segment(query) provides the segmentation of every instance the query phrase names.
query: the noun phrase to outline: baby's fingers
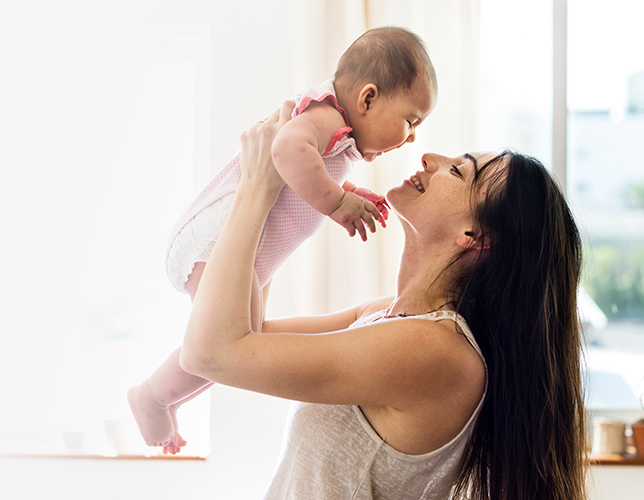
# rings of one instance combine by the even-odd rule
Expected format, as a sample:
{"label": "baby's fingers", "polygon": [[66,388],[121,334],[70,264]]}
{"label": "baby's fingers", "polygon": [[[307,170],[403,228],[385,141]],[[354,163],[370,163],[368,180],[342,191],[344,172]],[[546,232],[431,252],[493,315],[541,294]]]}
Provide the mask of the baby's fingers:
{"label": "baby's fingers", "polygon": [[[362,240],[363,241],[367,241],[367,235],[365,223],[364,224],[363,219],[356,219],[354,222],[354,226],[355,230],[359,233]],[[373,219],[372,222],[373,224]]]}
{"label": "baby's fingers", "polygon": [[[377,206],[372,203],[368,201],[364,201],[364,207],[367,212],[376,220],[378,220],[381,218],[381,214]],[[366,219],[363,215],[363,218],[366,222]],[[374,232],[375,230],[375,222],[374,225]]]}
{"label": "baby's fingers", "polygon": [[373,214],[369,212],[365,212],[362,216],[362,219],[363,223],[367,225],[372,233],[375,233],[376,229],[376,225],[375,221],[379,217],[379,215],[374,219]]}

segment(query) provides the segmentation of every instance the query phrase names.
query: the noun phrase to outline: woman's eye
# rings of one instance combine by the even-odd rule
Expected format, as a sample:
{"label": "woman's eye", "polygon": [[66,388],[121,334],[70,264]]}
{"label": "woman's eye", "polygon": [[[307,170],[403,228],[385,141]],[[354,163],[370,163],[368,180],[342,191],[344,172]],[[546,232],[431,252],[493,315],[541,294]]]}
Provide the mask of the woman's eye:
{"label": "woman's eye", "polygon": [[452,165],[451,170],[457,174],[458,176],[462,177],[462,175],[458,168],[454,165]]}

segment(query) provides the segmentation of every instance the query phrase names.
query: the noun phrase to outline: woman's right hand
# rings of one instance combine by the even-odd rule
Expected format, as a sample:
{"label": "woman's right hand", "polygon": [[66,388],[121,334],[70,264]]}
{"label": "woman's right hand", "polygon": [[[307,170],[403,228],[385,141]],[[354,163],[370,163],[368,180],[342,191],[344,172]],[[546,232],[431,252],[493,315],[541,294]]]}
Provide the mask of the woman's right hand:
{"label": "woman's right hand", "polygon": [[294,105],[294,101],[286,100],[280,109],[275,111],[264,120],[259,121],[241,135],[242,150],[240,160],[242,176],[240,183],[240,188],[255,193],[266,192],[278,195],[285,184],[273,164],[271,152],[271,147],[274,139],[285,123],[289,121]]}

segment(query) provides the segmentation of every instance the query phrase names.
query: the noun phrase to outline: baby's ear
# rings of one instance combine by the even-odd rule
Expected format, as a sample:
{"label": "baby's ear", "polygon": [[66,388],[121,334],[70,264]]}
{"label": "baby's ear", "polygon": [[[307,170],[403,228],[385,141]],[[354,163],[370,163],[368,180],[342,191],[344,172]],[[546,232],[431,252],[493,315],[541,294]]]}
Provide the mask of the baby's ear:
{"label": "baby's ear", "polygon": [[374,83],[365,84],[358,94],[357,105],[358,112],[361,114],[365,114],[371,107],[374,101],[376,101],[380,96],[378,88]]}

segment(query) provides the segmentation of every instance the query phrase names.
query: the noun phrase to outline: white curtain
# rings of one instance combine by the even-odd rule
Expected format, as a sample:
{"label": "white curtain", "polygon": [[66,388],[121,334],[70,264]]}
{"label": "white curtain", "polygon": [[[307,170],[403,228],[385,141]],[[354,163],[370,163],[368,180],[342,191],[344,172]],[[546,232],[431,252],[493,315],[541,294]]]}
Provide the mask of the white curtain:
{"label": "white curtain", "polygon": [[[437,107],[418,131],[416,142],[384,156],[371,163],[359,162],[355,167],[350,180],[380,193],[384,193],[420,168],[420,157],[425,150],[454,155],[478,149],[478,0],[462,0],[449,2],[420,0],[366,0],[362,1],[316,0],[302,6],[301,19],[317,19],[317,23],[301,23],[297,31],[296,76],[298,83],[308,81],[319,83],[332,75],[340,55],[366,28],[387,25],[396,25],[410,28],[424,39],[438,75],[439,95]],[[393,214],[386,229],[379,229],[365,244],[356,237],[351,239],[341,227],[329,221],[287,261],[275,277],[269,301],[269,316],[331,312],[377,296],[394,294],[398,256],[402,247],[402,231]]]}
{"label": "white curtain", "polygon": [[[1,95],[0,214],[5,244],[1,249],[0,346],[6,358],[0,369],[0,394],[11,408],[0,417],[3,447],[40,451],[41,440],[58,450],[61,430],[85,431],[90,449],[101,451],[104,443],[89,443],[90,435],[102,441],[103,417],[126,424],[133,439],[140,441],[124,398],[125,389],[148,374],[180,340],[189,301],[172,290],[164,275],[162,249],[171,225],[197,189],[238,150],[240,133],[308,82],[318,84],[332,76],[339,56],[366,28],[387,24],[407,26],[425,39],[438,73],[440,93],[437,109],[419,129],[417,142],[370,164],[356,164],[351,180],[382,194],[418,169],[421,152],[431,150],[453,154],[476,148],[477,2],[461,0],[282,0],[278,2],[201,0],[158,2],[151,0],[114,0],[106,2],[28,0],[0,3]],[[272,473],[277,455],[286,402],[219,386],[213,392],[212,412],[195,410],[195,419],[213,419],[212,455],[203,468],[186,466],[180,483],[174,473],[159,474],[159,465],[121,461],[109,464],[112,481],[105,484],[103,462],[83,462],[83,474],[77,474],[78,461],[35,462],[1,460],[10,488],[19,488],[28,498],[121,498],[125,484],[134,497],[259,498]],[[322,313],[393,292],[402,234],[393,215],[389,225],[363,243],[330,221],[277,272],[269,302],[269,315]],[[190,410],[186,404],[181,422],[192,444],[208,439],[187,417]],[[23,436],[34,445],[25,449]],[[189,406],[198,409],[199,397]]]}

